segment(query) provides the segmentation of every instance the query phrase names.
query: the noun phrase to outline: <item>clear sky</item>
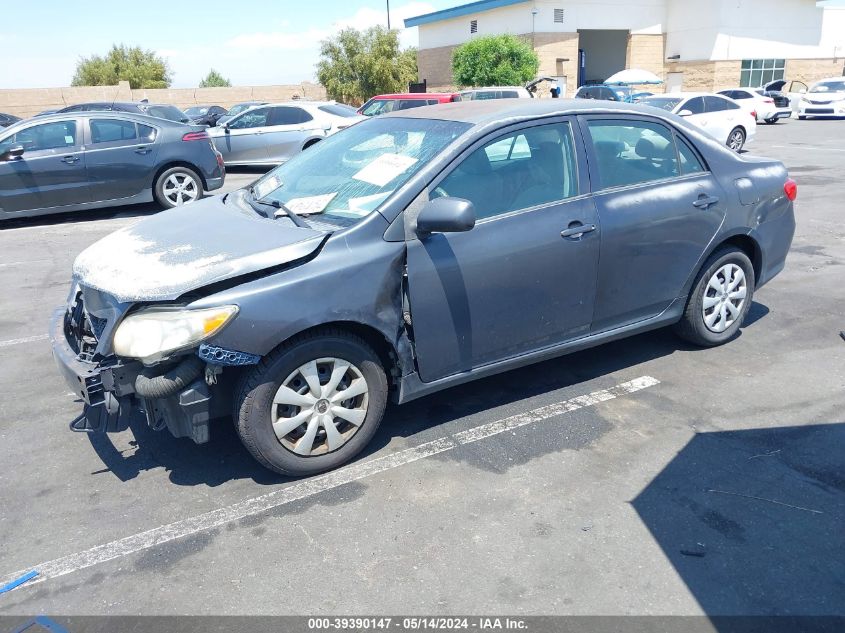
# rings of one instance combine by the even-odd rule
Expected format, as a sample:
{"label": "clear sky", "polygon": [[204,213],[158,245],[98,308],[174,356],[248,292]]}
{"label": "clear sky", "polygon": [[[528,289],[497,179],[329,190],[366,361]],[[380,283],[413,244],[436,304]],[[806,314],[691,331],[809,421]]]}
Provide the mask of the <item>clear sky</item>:
{"label": "clear sky", "polygon": [[[3,27],[0,31],[0,88],[69,86],[79,57],[105,53],[113,43],[122,43],[154,50],[169,60],[175,87],[194,87],[212,66],[236,85],[257,85],[300,82],[313,79],[320,41],[345,26],[360,28],[386,22],[386,0],[204,0],[192,2],[181,0],[144,0],[140,2],[93,0],[29,0],[21,2],[3,2]],[[462,4],[464,0],[390,0],[392,26],[401,27],[403,18]],[[417,45],[417,29],[407,29],[401,35],[403,45]]]}

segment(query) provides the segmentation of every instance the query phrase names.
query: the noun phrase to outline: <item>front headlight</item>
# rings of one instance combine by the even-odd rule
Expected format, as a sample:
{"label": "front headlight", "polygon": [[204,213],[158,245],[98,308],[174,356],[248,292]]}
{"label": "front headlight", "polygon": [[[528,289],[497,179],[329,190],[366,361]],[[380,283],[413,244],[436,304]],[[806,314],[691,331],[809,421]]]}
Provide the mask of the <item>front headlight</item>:
{"label": "front headlight", "polygon": [[151,362],[162,358],[172,352],[193,346],[217,333],[234,318],[238,311],[236,304],[219,307],[193,310],[152,308],[144,309],[125,318],[118,327],[113,338],[114,352],[120,356],[139,359],[144,362]]}

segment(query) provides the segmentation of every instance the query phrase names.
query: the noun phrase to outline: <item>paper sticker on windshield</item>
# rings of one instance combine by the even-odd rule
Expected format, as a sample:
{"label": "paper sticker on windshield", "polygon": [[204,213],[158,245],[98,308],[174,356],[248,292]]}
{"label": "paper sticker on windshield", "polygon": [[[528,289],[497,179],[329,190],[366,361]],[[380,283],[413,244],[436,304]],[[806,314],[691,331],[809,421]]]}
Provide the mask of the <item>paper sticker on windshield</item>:
{"label": "paper sticker on windshield", "polygon": [[323,212],[328,205],[334,198],[337,194],[337,192],[327,194],[293,199],[285,203],[285,207],[298,215],[316,214]]}
{"label": "paper sticker on windshield", "polygon": [[383,187],[418,161],[413,157],[392,153],[386,153],[375,159],[355,174],[353,178],[379,187]]}
{"label": "paper sticker on windshield", "polygon": [[74,143],[74,138],[75,137],[66,135],[64,138],[65,140],[66,145],[73,145]]}
{"label": "paper sticker on windshield", "polygon": [[272,176],[254,185],[254,196],[257,200],[263,198],[281,186],[281,179],[277,176]]}

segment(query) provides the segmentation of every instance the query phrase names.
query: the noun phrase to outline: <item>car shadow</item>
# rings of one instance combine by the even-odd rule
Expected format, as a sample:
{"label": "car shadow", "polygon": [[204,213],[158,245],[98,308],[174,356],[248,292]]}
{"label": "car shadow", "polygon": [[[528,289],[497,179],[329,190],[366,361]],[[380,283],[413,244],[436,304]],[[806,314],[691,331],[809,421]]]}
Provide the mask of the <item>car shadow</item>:
{"label": "car shadow", "polygon": [[[384,449],[397,437],[407,438],[450,422],[522,401],[546,393],[571,387],[678,352],[696,352],[701,350],[676,337],[668,327],[454,387],[400,406],[389,405],[382,425],[370,443],[354,461],[361,461]],[[144,471],[164,468],[169,474],[170,481],[177,485],[191,486],[200,484],[215,487],[232,480],[250,479],[261,485],[282,483],[293,479],[277,475],[258,465],[241,443],[230,419],[216,419],[211,422],[210,442],[200,446],[185,438],[175,439],[167,431],[153,432],[143,420],[134,420],[128,432],[133,436],[130,450],[118,451],[109,435],[93,434],[88,435],[92,447],[105,466],[96,473],[110,472],[124,482],[134,478]],[[769,312],[767,306],[754,302],[744,327],[751,327]]]}
{"label": "car shadow", "polygon": [[42,215],[25,218],[14,218],[4,219],[0,224],[0,230],[35,226],[42,227],[93,222],[118,218],[143,218],[162,211],[162,207],[155,203],[142,203],[138,204],[88,210]]}
{"label": "car shadow", "polygon": [[[718,616],[845,616],[845,531],[845,423],[840,422],[802,426],[775,426],[759,429],[697,433],[631,502],[639,517],[718,631],[736,631],[736,620],[721,620]],[[754,630],[821,630],[822,621],[773,622],[773,628],[761,621]],[[630,554],[637,557],[636,546]]]}

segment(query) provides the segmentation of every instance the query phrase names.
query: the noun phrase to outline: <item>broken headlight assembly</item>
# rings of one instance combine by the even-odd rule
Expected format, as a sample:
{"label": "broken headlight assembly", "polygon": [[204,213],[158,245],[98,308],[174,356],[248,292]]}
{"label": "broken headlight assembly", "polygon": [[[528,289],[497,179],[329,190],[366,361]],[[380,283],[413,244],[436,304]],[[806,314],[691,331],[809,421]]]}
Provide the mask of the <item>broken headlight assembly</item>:
{"label": "broken headlight assembly", "polygon": [[148,365],[159,360],[173,352],[192,347],[216,334],[236,316],[239,308],[235,305],[228,305],[212,308],[190,309],[147,308],[129,315],[119,324],[113,338],[113,350],[119,356],[137,359]]}

